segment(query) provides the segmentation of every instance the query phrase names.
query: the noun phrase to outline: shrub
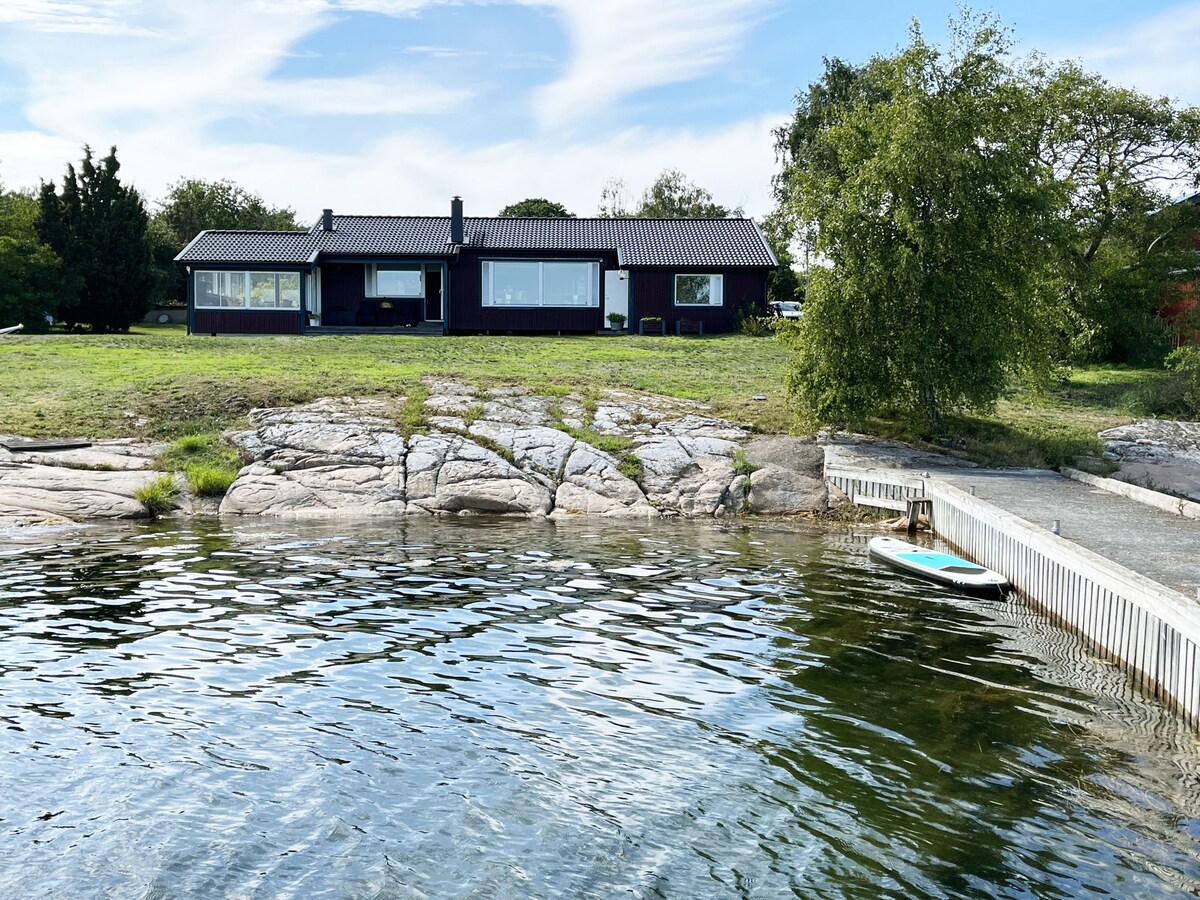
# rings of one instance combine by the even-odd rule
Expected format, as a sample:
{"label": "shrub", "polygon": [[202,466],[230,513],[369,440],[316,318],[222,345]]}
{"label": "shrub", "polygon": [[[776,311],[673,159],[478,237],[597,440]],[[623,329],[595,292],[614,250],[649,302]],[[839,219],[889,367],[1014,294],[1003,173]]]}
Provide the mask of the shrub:
{"label": "shrub", "polygon": [[1179,347],[1167,357],[1167,367],[1173,373],[1172,380],[1176,383],[1175,389],[1178,393],[1180,412],[1188,418],[1195,419],[1200,416],[1200,348],[1193,346]]}
{"label": "shrub", "polygon": [[145,507],[151,518],[157,518],[175,508],[175,502],[179,492],[173,476],[164,474],[154,481],[142,486],[135,491],[134,496]]}
{"label": "shrub", "polygon": [[740,312],[736,320],[736,326],[739,331],[748,336],[760,337],[772,334],[774,330],[774,322],[771,317],[754,315]]}
{"label": "shrub", "polygon": [[223,496],[237,478],[238,470],[233,468],[203,463],[195,463],[188,466],[185,471],[189,483],[194,493],[199,496]]}

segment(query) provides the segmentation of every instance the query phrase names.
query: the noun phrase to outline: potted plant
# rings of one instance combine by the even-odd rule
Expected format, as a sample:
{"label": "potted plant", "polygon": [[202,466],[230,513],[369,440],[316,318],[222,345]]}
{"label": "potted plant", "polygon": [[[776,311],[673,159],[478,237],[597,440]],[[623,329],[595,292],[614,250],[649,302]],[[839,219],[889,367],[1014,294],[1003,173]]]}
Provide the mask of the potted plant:
{"label": "potted plant", "polygon": [[660,317],[641,317],[639,324],[639,334],[656,333],[666,335],[664,320]]}
{"label": "potted plant", "polygon": [[624,314],[613,312],[608,314],[606,318],[610,324],[610,329],[618,331],[624,329],[627,318]]}

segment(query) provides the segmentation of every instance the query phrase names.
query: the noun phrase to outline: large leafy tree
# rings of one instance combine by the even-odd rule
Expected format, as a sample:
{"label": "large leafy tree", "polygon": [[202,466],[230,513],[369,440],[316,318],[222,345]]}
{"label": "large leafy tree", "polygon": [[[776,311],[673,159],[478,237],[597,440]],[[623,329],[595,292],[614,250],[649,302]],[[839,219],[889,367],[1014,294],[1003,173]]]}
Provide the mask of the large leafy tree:
{"label": "large leafy tree", "polygon": [[1172,101],[1111,84],[1075,63],[1053,65],[1036,58],[1026,72],[1036,118],[1035,159],[1051,170],[1064,189],[1061,215],[1069,236],[1064,251],[1067,298],[1074,318],[1073,350],[1087,357],[1129,360],[1161,348],[1163,333],[1155,313],[1162,298],[1194,265],[1187,239],[1200,231],[1200,211],[1189,205],[1171,207],[1170,197],[1194,184],[1200,169],[1200,108],[1176,106]]}
{"label": "large leafy tree", "polygon": [[929,45],[915,23],[908,44],[896,56],[879,57],[810,89],[782,146],[786,164],[778,186],[789,216],[812,237],[818,260],[807,285],[806,315],[789,337],[795,351],[790,383],[810,421],[826,424],[859,420],[885,408],[903,408],[923,415],[933,430],[941,430],[944,411],[989,406],[1000,396],[1014,372],[1041,379],[1052,371],[1052,341],[1058,321],[1058,286],[1053,278],[1060,199],[1058,186],[1045,167],[1030,158],[1029,95],[1009,66],[1006,38],[990,21],[962,19],[946,54]]}
{"label": "large leafy tree", "polygon": [[642,193],[636,204],[630,204],[625,183],[621,178],[611,179],[602,189],[599,216],[606,218],[724,218],[743,215],[741,207],[730,208],[716,203],[711,192],[695,184],[680,170],[667,168]]}
{"label": "large leafy tree", "polygon": [[166,196],[158,204],[158,209],[153,218],[149,234],[158,275],[158,293],[160,301],[181,301],[186,295],[186,280],[173,258],[200,232],[207,229],[292,230],[299,229],[294,209],[286,207],[271,207],[258,195],[229,180],[210,181],[191,178],[180,180],[169,186]]}
{"label": "large leafy tree", "polygon": [[258,195],[228,180],[182,179],[169,186],[167,194],[160,202],[155,218],[161,221],[181,249],[201,231],[207,229],[294,230],[298,227],[293,209],[285,207],[271,207]]}
{"label": "large leafy tree", "polygon": [[506,206],[499,211],[498,216],[504,217],[575,218],[575,214],[569,211],[560,203],[543,198],[528,198]]}
{"label": "large leafy tree", "polygon": [[97,166],[90,147],[85,147],[79,171],[69,164],[60,195],[52,183],[43,183],[39,194],[36,227],[39,238],[62,259],[65,271],[80,287],[62,296],[56,315],[70,326],[86,325],[96,331],[123,331],[142,318],[149,306],[156,279],[147,233],[149,218],[138,191],[119,182],[116,147]]}
{"label": "large leafy tree", "polygon": [[0,185],[0,328],[23,323],[28,330],[46,330],[48,315],[53,315],[61,295],[72,290],[73,286],[63,273],[61,260],[52,250],[38,240],[35,225],[39,203],[32,192],[5,189]]}

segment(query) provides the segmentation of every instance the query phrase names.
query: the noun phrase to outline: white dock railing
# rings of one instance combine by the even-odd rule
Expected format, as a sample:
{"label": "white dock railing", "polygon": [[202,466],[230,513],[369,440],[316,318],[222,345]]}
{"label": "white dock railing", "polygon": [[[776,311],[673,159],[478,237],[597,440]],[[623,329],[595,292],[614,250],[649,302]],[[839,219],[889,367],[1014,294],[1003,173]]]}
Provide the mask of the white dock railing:
{"label": "white dock railing", "polygon": [[909,499],[927,499],[932,507],[931,522],[934,532],[967,556],[1007,577],[1022,595],[1064,627],[1081,637],[1094,653],[1124,668],[1140,688],[1182,715],[1194,728],[1200,725],[1200,606],[1181,594],[938,479],[891,470],[864,469],[830,465],[825,476],[859,505],[904,510]]}

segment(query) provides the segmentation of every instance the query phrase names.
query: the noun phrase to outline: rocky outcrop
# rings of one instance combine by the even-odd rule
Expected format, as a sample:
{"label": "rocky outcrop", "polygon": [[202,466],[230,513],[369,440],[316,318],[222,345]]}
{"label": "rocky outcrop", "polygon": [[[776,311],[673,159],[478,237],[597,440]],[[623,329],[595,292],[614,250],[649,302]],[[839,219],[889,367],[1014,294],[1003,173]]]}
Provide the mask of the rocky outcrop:
{"label": "rocky outcrop", "polygon": [[302,407],[253,411],[249,430],[227,436],[256,462],[243,469],[221,507],[222,513],[318,517],[394,515],[398,513],[448,515],[497,514],[533,517],[595,516],[633,518],[725,516],[756,508],[767,514],[807,513],[824,509],[823,481],[811,471],[812,443],[759,444],[767,464],[756,495],[743,476],[734,472],[737,453],[750,438],[746,427],[712,416],[701,403],[629,392],[612,392],[590,399],[579,395],[547,396],[512,387],[483,390],[453,381],[429,381],[422,428],[406,438],[399,431],[396,413],[407,401],[325,399]]}
{"label": "rocky outcrop", "polygon": [[1099,437],[1104,443],[1105,455],[1119,466],[1113,478],[1194,500],[1200,500],[1200,423],[1163,420],[1145,420],[1101,431]]}
{"label": "rocky outcrop", "polygon": [[[222,515],[258,515],[303,519],[382,518],[406,515],[503,515],[562,518],[588,516],[647,519],[665,516],[718,517],[753,512],[771,516],[821,512],[828,503],[817,450],[809,439],[753,437],[744,426],[715,416],[698,402],[623,391],[594,395],[547,396],[512,387],[484,390],[451,381],[429,381],[422,408],[404,398],[326,398],[296,407],[253,410],[246,427],[224,435],[249,460],[219,505]],[[85,471],[13,462],[7,483],[0,468],[0,517],[10,508],[25,517],[108,518],[146,514],[132,492],[161,473],[148,469],[161,447],[128,444],[124,453],[97,447],[87,459],[117,471]],[[743,452],[755,470],[748,477]]]}
{"label": "rocky outcrop", "polygon": [[124,519],[145,517],[148,513],[144,506],[134,495],[138,489],[160,477],[162,473],[147,471],[101,471],[28,463],[1,463],[0,468],[0,524],[60,523],[64,521],[97,518]]}
{"label": "rocky outcrop", "polygon": [[746,511],[761,515],[795,515],[826,508],[830,499],[824,475],[824,451],[813,439],[773,435],[755,438],[746,445],[744,452],[747,461],[754,469],[749,478],[749,488],[746,499]]}

